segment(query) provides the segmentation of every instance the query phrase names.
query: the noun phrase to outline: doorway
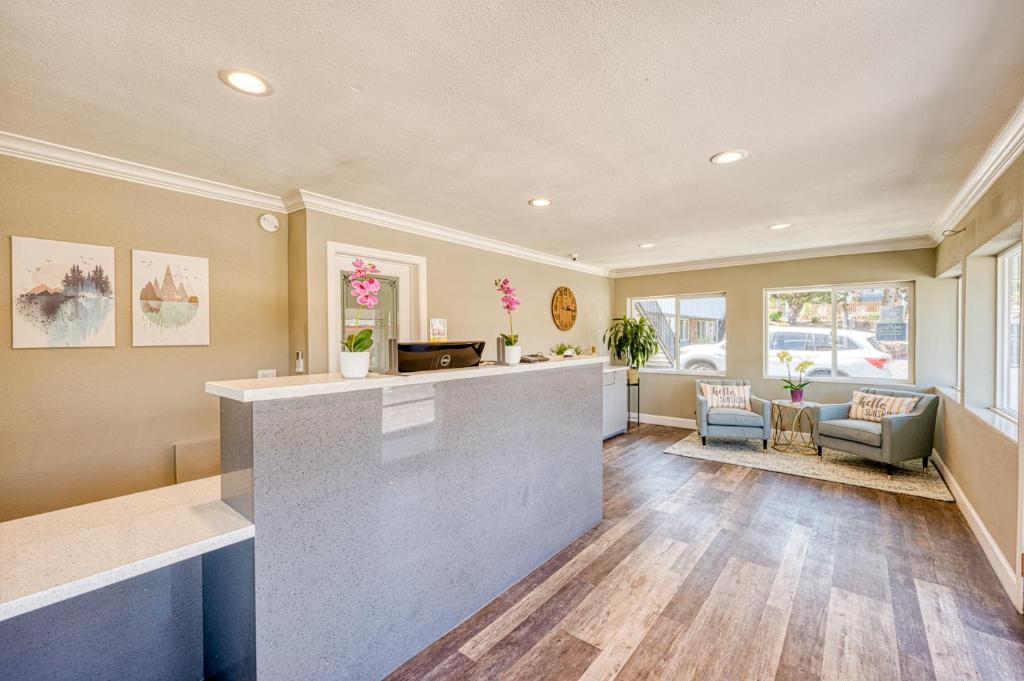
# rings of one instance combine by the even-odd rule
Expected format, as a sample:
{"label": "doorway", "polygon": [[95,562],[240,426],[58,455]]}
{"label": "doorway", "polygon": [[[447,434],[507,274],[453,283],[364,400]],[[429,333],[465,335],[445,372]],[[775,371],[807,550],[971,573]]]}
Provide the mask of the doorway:
{"label": "doorway", "polygon": [[[388,370],[388,340],[392,338],[402,341],[426,340],[428,336],[426,261],[424,257],[347,244],[327,242],[328,366],[330,372],[338,372],[341,343],[346,335],[362,328],[373,328],[374,346],[371,352],[371,371],[383,373]],[[373,310],[359,308],[349,294],[352,263],[357,258],[374,263],[380,271],[378,277],[382,286],[379,305]]]}

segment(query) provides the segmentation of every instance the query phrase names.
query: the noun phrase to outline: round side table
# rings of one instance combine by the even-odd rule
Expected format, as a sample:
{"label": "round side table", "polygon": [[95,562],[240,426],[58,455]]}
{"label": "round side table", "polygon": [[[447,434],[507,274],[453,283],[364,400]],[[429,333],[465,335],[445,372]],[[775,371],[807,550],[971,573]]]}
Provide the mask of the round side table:
{"label": "round side table", "polygon": [[778,450],[793,453],[805,451],[816,452],[812,437],[814,421],[813,407],[819,406],[819,403],[807,401],[795,403],[790,400],[772,400],[772,415],[773,447]]}

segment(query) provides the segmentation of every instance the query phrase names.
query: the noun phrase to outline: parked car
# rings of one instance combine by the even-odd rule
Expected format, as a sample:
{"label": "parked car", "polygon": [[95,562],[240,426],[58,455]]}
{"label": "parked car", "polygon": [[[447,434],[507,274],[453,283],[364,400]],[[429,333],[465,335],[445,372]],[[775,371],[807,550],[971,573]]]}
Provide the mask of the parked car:
{"label": "parked car", "polygon": [[[810,360],[814,364],[807,373],[807,377],[816,378],[831,376],[831,330],[827,328],[809,327],[788,327],[770,326],[768,341],[768,376],[785,376],[785,365],[778,361],[777,352],[785,350],[791,353],[796,361]],[[837,372],[839,376],[863,378],[891,378],[892,355],[885,351],[872,332],[842,329],[838,329],[836,333],[837,347]],[[724,372],[726,359],[726,340],[717,343],[685,346],[680,349],[680,361],[682,369],[692,371]]]}

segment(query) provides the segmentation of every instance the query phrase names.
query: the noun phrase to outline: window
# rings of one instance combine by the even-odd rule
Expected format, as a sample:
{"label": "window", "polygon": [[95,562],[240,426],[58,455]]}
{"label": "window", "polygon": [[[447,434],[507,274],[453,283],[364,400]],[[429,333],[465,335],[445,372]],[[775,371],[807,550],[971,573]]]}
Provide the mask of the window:
{"label": "window", "polygon": [[996,409],[1016,418],[1018,413],[1019,382],[1021,289],[1021,244],[1018,243],[998,256],[997,267],[998,284],[997,295],[997,353],[996,376]]}
{"label": "window", "polygon": [[701,372],[724,373],[726,369],[725,320],[725,294],[705,294],[701,295],[636,299],[631,300],[630,311],[636,317],[646,317],[654,327],[659,341],[659,352],[647,362],[646,368],[674,370],[685,372]]}
{"label": "window", "polygon": [[911,349],[909,331],[911,288],[910,284],[851,285],[766,291],[766,339],[765,370],[768,377],[786,377],[786,365],[778,359],[778,353],[784,350],[793,355],[794,363],[806,360],[812,363],[806,374],[812,378],[851,378],[871,380],[910,380]]}

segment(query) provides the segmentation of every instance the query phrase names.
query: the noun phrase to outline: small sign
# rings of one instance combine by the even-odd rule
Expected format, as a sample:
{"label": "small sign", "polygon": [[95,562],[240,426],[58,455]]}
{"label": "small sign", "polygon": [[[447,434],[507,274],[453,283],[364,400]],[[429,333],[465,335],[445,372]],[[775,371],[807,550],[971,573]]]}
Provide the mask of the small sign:
{"label": "small sign", "polygon": [[905,322],[880,322],[876,324],[875,335],[877,340],[885,342],[903,342],[907,341],[907,330],[908,324]]}
{"label": "small sign", "polygon": [[883,305],[880,309],[879,317],[881,322],[902,322],[904,319],[904,306],[900,305]]}
{"label": "small sign", "polygon": [[433,318],[429,320],[429,340],[432,342],[443,342],[448,340],[447,335],[447,319],[441,318]]}

